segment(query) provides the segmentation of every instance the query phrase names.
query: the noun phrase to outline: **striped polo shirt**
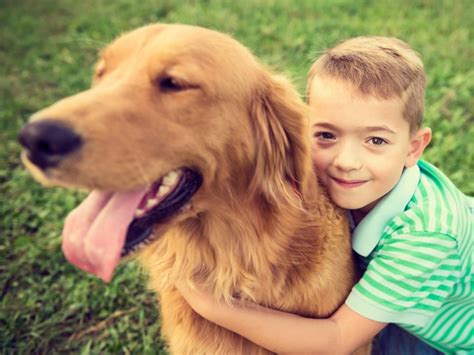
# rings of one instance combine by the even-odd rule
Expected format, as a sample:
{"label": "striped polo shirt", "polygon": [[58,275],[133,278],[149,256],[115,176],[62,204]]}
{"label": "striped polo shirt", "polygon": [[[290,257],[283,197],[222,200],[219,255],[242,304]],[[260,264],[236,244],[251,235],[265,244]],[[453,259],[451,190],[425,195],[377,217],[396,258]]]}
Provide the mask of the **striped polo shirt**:
{"label": "striped polo shirt", "polygon": [[433,166],[420,160],[417,165],[404,171],[398,183],[353,230],[353,249],[357,253],[365,273],[352,290],[346,302],[350,308],[369,319],[387,323],[395,323],[440,351],[447,353],[474,353],[474,229],[474,199],[463,195],[446,176]]}

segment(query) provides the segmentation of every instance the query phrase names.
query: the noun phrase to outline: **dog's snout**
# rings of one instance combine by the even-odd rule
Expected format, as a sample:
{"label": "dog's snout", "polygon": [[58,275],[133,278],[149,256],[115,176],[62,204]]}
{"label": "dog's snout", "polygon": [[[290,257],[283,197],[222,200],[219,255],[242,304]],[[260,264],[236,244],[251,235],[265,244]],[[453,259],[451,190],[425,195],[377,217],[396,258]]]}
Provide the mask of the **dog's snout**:
{"label": "dog's snout", "polygon": [[57,165],[62,158],[78,149],[82,143],[81,137],[65,124],[61,122],[53,120],[42,120],[29,123],[22,129],[19,135],[19,141],[27,150],[28,157],[34,164],[43,169]]}

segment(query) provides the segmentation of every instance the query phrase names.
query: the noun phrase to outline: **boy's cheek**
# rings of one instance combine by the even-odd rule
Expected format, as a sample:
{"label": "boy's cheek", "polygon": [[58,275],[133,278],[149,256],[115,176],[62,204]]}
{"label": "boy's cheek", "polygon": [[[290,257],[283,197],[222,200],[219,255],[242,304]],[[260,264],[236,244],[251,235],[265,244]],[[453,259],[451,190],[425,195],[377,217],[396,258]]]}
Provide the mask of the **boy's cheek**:
{"label": "boy's cheek", "polygon": [[311,140],[311,152],[313,156],[313,158],[316,153],[316,152],[321,150],[322,149],[318,146],[318,142],[316,137],[312,137]]}
{"label": "boy's cheek", "polygon": [[321,154],[321,152],[313,151],[312,153],[312,157],[313,165],[317,173],[320,175],[324,174],[329,164],[328,159]]}
{"label": "boy's cheek", "polygon": [[317,164],[318,156],[317,148],[313,142],[311,149],[311,155],[314,166],[315,165]]}

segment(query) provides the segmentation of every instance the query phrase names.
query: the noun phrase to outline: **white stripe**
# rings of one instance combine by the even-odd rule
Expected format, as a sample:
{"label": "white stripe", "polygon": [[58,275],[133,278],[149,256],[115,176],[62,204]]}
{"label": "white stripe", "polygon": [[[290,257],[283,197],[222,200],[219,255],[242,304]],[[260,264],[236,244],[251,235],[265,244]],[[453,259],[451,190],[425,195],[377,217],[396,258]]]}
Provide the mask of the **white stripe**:
{"label": "white stripe", "polygon": [[423,268],[432,269],[434,270],[440,264],[436,261],[434,262],[432,261],[420,258],[418,256],[412,255],[408,255],[398,251],[390,251],[385,254],[389,256],[398,259],[398,262],[405,262],[403,261],[414,263],[419,265],[423,267]]}
{"label": "white stripe", "polygon": [[466,343],[469,344],[474,347],[474,320],[474,312],[469,312],[471,313],[469,317],[471,321],[461,334],[460,333],[459,339],[462,343]]}
{"label": "white stripe", "polygon": [[[415,277],[421,277],[424,275],[423,272],[405,265],[404,265],[399,262],[404,262],[400,260],[383,260],[386,264],[407,274],[411,274]],[[437,270],[435,274],[443,277],[447,277],[451,275],[452,271],[450,270]],[[375,262],[373,265],[376,266]]]}
{"label": "white stripe", "polygon": [[[458,306],[453,306],[453,311],[450,312],[450,317],[444,320],[442,327],[434,334],[432,335],[439,337],[445,338],[449,335],[450,331],[454,325],[453,322],[454,320],[451,318],[456,317],[457,320],[457,318],[461,312],[465,311],[465,306],[463,305],[456,305]],[[440,323],[440,319],[437,323],[438,326]]]}
{"label": "white stripe", "polygon": [[[438,288],[442,285],[448,286],[451,290],[454,282],[449,282],[450,284],[449,286],[447,281],[443,282],[436,280],[427,280],[423,282],[420,282],[413,279],[408,279],[403,275],[401,273],[395,274],[392,273],[381,266],[377,268],[372,269],[369,275],[373,277],[378,282],[382,284],[389,282],[393,285],[392,281],[387,280],[387,276],[389,276],[395,280],[395,282],[398,281],[405,283],[410,286],[418,290],[412,292],[417,292],[422,287],[429,289],[432,289],[431,294],[444,298],[446,297],[450,290],[446,291]],[[448,276],[451,273],[447,272]]]}
{"label": "white stripe", "polygon": [[[391,274],[392,278],[396,280],[394,282],[388,279],[385,275],[381,275],[380,273],[370,272],[369,275],[374,281],[386,287],[390,288],[396,292],[403,295],[407,297],[420,297],[426,300],[428,303],[420,302],[421,303],[426,304],[430,303],[432,305],[439,308],[440,301],[430,299],[429,295],[438,296],[445,299],[449,291],[445,291],[438,289],[441,285],[445,285],[447,282],[442,283],[439,281],[429,281],[421,283],[414,280],[410,280],[402,278],[396,278],[396,275]],[[415,291],[411,291],[396,283],[397,280],[405,283],[415,288]],[[421,286],[427,289],[426,291],[420,291]]]}
{"label": "white stripe", "polygon": [[450,327],[451,323],[450,320],[453,314],[457,313],[460,308],[462,309],[463,305],[451,305],[449,306],[445,306],[440,310],[439,315],[428,330],[426,334],[427,338],[431,338],[437,334],[441,334],[444,332],[438,331],[435,335],[434,331],[438,328],[440,324],[449,325]]}
{"label": "white stripe", "polygon": [[[446,349],[456,349],[460,346],[474,346],[472,334],[474,312],[473,287],[471,276],[473,272],[474,232],[474,218],[472,212],[468,212],[463,205],[465,197],[448,181],[434,169],[433,177],[422,173],[420,181],[420,188],[416,191],[409,209],[406,213],[393,219],[385,229],[377,257],[388,267],[393,268],[393,272],[387,270],[375,261],[369,264],[370,276],[375,281],[375,288],[362,278],[358,287],[364,288],[366,292],[386,301],[387,305],[382,306],[370,301],[364,301],[360,307],[365,303],[372,303],[373,314],[377,314],[376,309],[386,309],[392,315],[393,322],[400,322],[401,314],[424,314],[431,319],[429,324],[420,328],[416,326],[407,327],[413,332]],[[436,311],[424,311],[417,308],[420,304],[435,308],[442,307]],[[390,311],[390,302],[396,307],[409,307],[404,311]],[[420,257],[406,254],[403,250],[414,251],[423,255]],[[430,245],[441,246],[448,250],[442,251],[431,248]],[[377,288],[378,284],[387,288],[389,295]],[[406,299],[417,297],[419,305],[415,305],[413,301]],[[396,300],[392,293],[398,293],[403,300]],[[463,333],[454,339],[456,333],[464,326]],[[412,292],[403,287],[409,285],[417,290]],[[426,271],[420,271],[414,268],[418,266]],[[410,242],[421,243],[413,247]],[[407,262],[413,263],[413,267],[407,266]],[[431,280],[434,274],[439,280]],[[401,249],[395,252],[391,247]],[[387,281],[386,276],[390,276],[391,280]],[[429,290],[421,292],[420,288]],[[442,304],[445,297],[448,301]],[[440,298],[440,302],[432,298]],[[401,275],[403,273],[413,277]],[[419,326],[427,323],[418,323]],[[438,327],[440,331],[434,332]],[[453,219],[448,223],[449,218]]]}
{"label": "white stripe", "polygon": [[436,194],[431,185],[432,184],[425,184],[426,191],[428,200],[429,202],[427,210],[425,210],[425,213],[428,212],[428,230],[432,231],[436,230],[437,219],[434,215],[435,207],[436,209],[435,203],[437,202],[437,198]]}
{"label": "white stripe", "polygon": [[[441,214],[442,215],[438,216],[438,219],[441,231],[446,234],[449,234],[449,227],[447,223],[449,214],[448,212],[448,208],[443,207],[446,205],[442,205],[441,208]],[[445,199],[444,203],[448,202]],[[446,195],[445,198],[447,197]]]}
{"label": "white stripe", "polygon": [[[450,250],[456,247],[456,240],[444,234],[434,234],[430,232],[423,231],[423,232],[418,231],[411,228],[406,233],[402,233],[398,230],[390,236],[390,245],[398,243],[402,243],[405,244],[405,247],[410,249],[414,247],[413,246],[408,243],[412,242],[416,242],[422,245],[415,246],[415,248],[420,248],[424,246],[428,249],[432,245],[438,245]],[[426,234],[419,234],[421,233],[428,233]]]}
{"label": "white stripe", "polygon": [[[449,252],[445,251],[441,251],[432,247],[431,247],[426,243],[425,245],[421,246],[414,246],[410,245],[407,243],[403,243],[404,241],[399,244],[400,243],[394,243],[389,246],[391,246],[396,247],[402,249],[409,250],[412,252],[416,252],[424,254],[427,256],[434,257],[438,259],[442,259],[446,258]],[[436,240],[436,244],[439,244],[438,240]],[[425,243],[424,240],[423,243]]]}
{"label": "white stripe", "polygon": [[402,221],[402,224],[405,225],[408,230],[407,231],[408,233],[409,229],[407,228],[412,228],[416,230],[425,230],[425,226],[424,215],[420,216],[413,210],[408,213],[404,215],[407,217],[412,221],[413,221],[413,225],[409,225],[411,224],[406,222]]}
{"label": "white stripe", "polygon": [[409,297],[414,294],[410,291],[394,283],[383,277],[382,277],[377,273],[370,273],[370,275],[374,281],[386,287],[388,287],[395,292],[396,292],[406,297]]}
{"label": "white stripe", "polygon": [[[363,278],[359,283],[361,287],[362,287],[370,294],[383,299],[388,303],[395,305],[404,309],[412,308],[417,303],[413,301],[401,300],[374,287],[367,282]],[[380,305],[380,307],[383,307],[392,311],[394,309],[387,305]],[[416,311],[420,311],[426,314],[431,314],[431,312],[424,310],[418,310]],[[376,300],[374,302],[378,304]]]}
{"label": "white stripe", "polygon": [[[453,234],[458,234],[459,231],[458,228],[459,217],[457,212],[459,209],[459,202],[456,198],[452,191],[449,191],[449,192],[445,194],[446,204],[446,206],[451,206],[450,212],[452,219],[450,225],[448,223],[448,218],[446,218],[443,222],[443,223],[449,231]],[[456,206],[456,208],[453,207]],[[446,210],[448,210],[447,207]]]}
{"label": "white stripe", "polygon": [[[459,203],[460,202],[455,200],[455,198],[452,193],[449,192],[445,194],[446,206],[451,206],[452,209],[450,211],[452,219],[450,225],[448,225],[448,220],[447,218],[441,222],[445,225],[447,229],[451,231],[451,233],[456,234],[458,231],[458,220],[459,218],[455,212],[458,210]],[[456,208],[453,207],[456,206]]]}
{"label": "white stripe", "polygon": [[[363,278],[359,281],[359,285],[365,289],[370,294],[383,299],[388,303],[395,301],[399,302],[397,301],[399,300],[395,298],[391,295],[389,295],[382,291],[377,288],[376,288],[371,285]],[[407,306],[412,304],[412,302],[408,303],[402,301],[401,304],[402,306],[407,307]],[[386,307],[385,304],[384,307]]]}
{"label": "white stripe", "polygon": [[[448,335],[447,333],[446,341],[451,342],[456,339],[456,335],[462,327],[467,326],[469,321],[471,321],[471,324],[473,320],[472,316],[472,312],[466,312],[462,314],[462,315],[457,321],[453,319],[454,327],[450,328],[449,327],[446,331],[450,333]],[[456,321],[456,323],[454,323],[454,321]]]}

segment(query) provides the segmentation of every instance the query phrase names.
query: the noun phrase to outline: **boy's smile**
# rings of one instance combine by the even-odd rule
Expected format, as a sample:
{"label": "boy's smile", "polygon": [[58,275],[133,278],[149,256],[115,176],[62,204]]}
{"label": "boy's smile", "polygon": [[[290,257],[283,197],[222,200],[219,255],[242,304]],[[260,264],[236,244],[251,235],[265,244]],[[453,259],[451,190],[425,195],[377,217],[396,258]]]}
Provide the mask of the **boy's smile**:
{"label": "boy's smile", "polygon": [[360,180],[349,180],[339,179],[335,177],[331,177],[335,182],[343,188],[355,188],[360,186],[367,182],[368,181]]}
{"label": "boy's smile", "polygon": [[379,200],[396,185],[404,168],[416,164],[416,159],[412,159],[413,142],[417,134],[411,135],[408,121],[403,118],[404,103],[401,98],[381,99],[371,96],[364,97],[353,89],[349,84],[336,79],[315,77],[312,83],[310,99],[313,140],[313,160],[321,180],[326,187],[333,201],[340,207],[358,211],[367,214]]}

